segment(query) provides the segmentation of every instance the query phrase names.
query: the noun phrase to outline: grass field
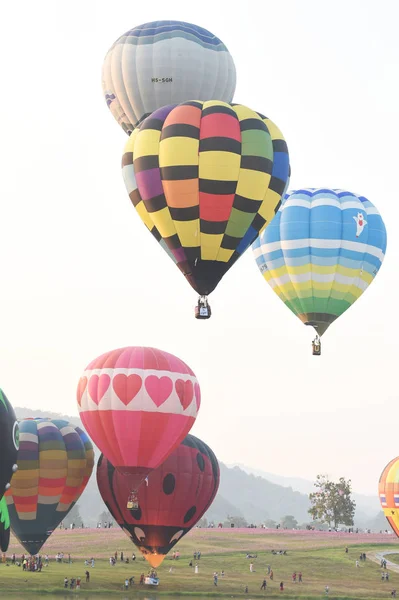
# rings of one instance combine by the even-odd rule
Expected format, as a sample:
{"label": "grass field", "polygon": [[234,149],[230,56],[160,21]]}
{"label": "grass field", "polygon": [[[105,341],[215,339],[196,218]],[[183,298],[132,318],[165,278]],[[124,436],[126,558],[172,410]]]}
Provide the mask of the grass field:
{"label": "grass field", "polygon": [[[329,598],[391,598],[391,590],[397,588],[399,598],[399,572],[390,572],[390,581],[381,581],[381,567],[370,559],[378,552],[398,550],[395,561],[399,561],[399,540],[392,535],[363,534],[247,529],[195,529],[177,545],[181,555],[179,560],[166,559],[158,569],[161,584],[155,591],[137,584],[127,593],[122,590],[124,580],[134,575],[137,583],[142,572],[147,573],[150,567],[119,528],[112,529],[56,530],[41,551],[50,555],[50,565],[40,573],[23,572],[21,567],[0,565],[0,597],[15,596],[30,598],[33,594],[64,593],[63,579],[80,576],[84,583],[85,559],[95,558],[95,568],[88,567],[91,577],[90,585],[83,583],[79,596],[93,598],[101,593],[105,597],[114,593],[125,598],[140,595],[153,598],[164,594],[190,596],[223,595],[227,597],[255,597],[316,598],[325,597],[324,586],[329,585]],[[132,552],[136,552],[137,560],[127,565],[119,562],[113,567],[109,565],[109,558],[116,550],[131,558]],[[198,575],[188,564],[196,549],[202,552]],[[53,558],[57,552],[71,553],[72,564],[57,564]],[[259,591],[269,563],[274,573],[274,580],[267,579],[266,593]],[[7,556],[15,552],[19,558],[23,550],[13,537]],[[246,551],[257,554],[257,559],[253,560],[255,572],[250,573],[249,566],[251,560],[245,559]],[[291,577],[294,571],[303,573],[303,584],[293,583]],[[369,557],[357,569],[355,562],[362,551]],[[226,575],[219,578],[217,588],[213,583],[213,571],[222,572]],[[287,555],[272,555],[272,550],[287,549]],[[284,593],[279,591],[280,581],[284,582]],[[389,555],[389,560],[394,561],[396,555]],[[247,595],[244,591],[246,585],[250,589]],[[68,589],[67,595],[75,596]],[[344,553],[347,545],[350,552]]]}

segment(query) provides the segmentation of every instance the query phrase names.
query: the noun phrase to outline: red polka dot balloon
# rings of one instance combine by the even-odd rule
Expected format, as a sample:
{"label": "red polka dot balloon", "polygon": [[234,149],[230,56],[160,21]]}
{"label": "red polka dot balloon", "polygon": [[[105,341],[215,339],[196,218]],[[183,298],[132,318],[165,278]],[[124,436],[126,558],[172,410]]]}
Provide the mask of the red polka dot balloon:
{"label": "red polka dot balloon", "polygon": [[211,505],[219,487],[220,472],[218,462],[212,450],[203,441],[189,434],[170,455],[167,460],[149,475],[147,483],[142,485],[138,491],[138,508],[128,510],[125,500],[129,487],[128,476],[121,473],[103,456],[99,458],[97,469],[97,483],[104,502],[116,521],[153,567],[159,566],[167,554],[186,533],[196,524]]}
{"label": "red polka dot balloon", "polygon": [[152,469],[156,469],[173,451],[189,432],[196,418],[200,405],[200,388],[194,373],[183,361],[169,353],[154,348],[140,347],[126,347],[103,354],[88,365],[79,382],[77,393],[80,416],[89,435],[102,452],[118,470],[130,475],[130,485],[136,489]]}

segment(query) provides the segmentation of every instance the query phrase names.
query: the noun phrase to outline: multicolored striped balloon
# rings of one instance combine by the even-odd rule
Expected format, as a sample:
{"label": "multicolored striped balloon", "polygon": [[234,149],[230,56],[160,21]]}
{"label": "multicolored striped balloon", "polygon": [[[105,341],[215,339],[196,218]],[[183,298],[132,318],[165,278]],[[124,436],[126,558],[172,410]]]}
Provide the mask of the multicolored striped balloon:
{"label": "multicolored striped balloon", "polygon": [[94,462],[94,454],[93,447],[87,435],[79,428],[65,420],[37,418],[39,419],[25,419],[19,422],[19,433],[18,470],[11,480],[11,486],[6,495],[12,530],[21,543],[30,554],[36,554],[52,532],[66,516],[81,494],[90,477]]}
{"label": "multicolored striped balloon", "polygon": [[396,457],[387,464],[380,477],[378,490],[381,506],[388,521],[395,534],[399,537],[399,457]]}
{"label": "multicolored striped balloon", "polygon": [[200,388],[194,373],[186,363],[171,354],[154,348],[138,347],[127,347],[108,352],[93,360],[86,368],[78,384],[77,398],[81,419],[89,434],[98,447],[118,470],[129,475],[131,490],[136,490],[151,470],[157,468],[181,442],[194,424],[200,405]]}
{"label": "multicolored striped balloon", "polygon": [[275,218],[253,244],[254,255],[260,271],[273,290],[303,323],[314,327],[319,336],[323,335],[329,326],[354,303],[367,288],[380,269],[386,250],[387,236],[384,223],[377,209],[365,197],[341,190],[320,189],[310,188],[287,193]]}
{"label": "multicolored striped balloon", "polygon": [[131,200],[143,222],[185,276],[192,287],[201,295],[208,295],[213,291],[223,276],[252,243],[258,234],[275,215],[288,182],[290,168],[287,145],[279,129],[266,117],[242,105],[232,105],[219,101],[191,101],[175,106],[166,106],[156,111],[133,132],[126,146],[122,161],[125,184]]}
{"label": "multicolored striped balloon", "polygon": [[103,91],[108,107],[116,120],[126,133],[130,134],[144,118],[160,107],[173,103],[177,104],[195,98],[201,100],[219,99],[230,102],[234,95],[236,80],[235,66],[231,56],[223,42],[210,32],[203,28],[190,23],[169,20],[151,22],[135,27],[120,37],[109,50],[104,61],[102,76]]}

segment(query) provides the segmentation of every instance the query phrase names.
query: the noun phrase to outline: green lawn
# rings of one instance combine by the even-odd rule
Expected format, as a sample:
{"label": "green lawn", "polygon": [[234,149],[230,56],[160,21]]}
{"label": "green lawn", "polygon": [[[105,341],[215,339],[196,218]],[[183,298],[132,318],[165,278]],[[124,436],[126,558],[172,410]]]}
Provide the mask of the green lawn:
{"label": "green lawn", "polygon": [[[194,530],[179,543],[181,557],[177,561],[167,558],[158,569],[160,585],[155,594],[188,595],[196,594],[200,596],[216,595],[257,597],[316,598],[325,597],[324,588],[327,583],[330,588],[329,598],[389,598],[393,588],[399,589],[399,573],[390,572],[390,582],[381,581],[381,570],[378,564],[368,559],[356,569],[355,562],[361,551],[370,556],[375,552],[393,549],[399,544],[393,536],[380,539],[376,536],[345,536],[301,534],[297,532],[266,533],[259,530],[248,532],[225,530]],[[149,567],[136,550],[137,560],[127,565],[119,562],[112,568],[107,558],[117,550],[130,557],[135,549],[123,532],[114,530],[55,531],[42,553],[50,555],[50,565],[40,573],[23,572],[20,567],[0,565],[0,596],[11,592],[28,597],[35,592],[64,593],[63,577],[82,577],[82,598],[88,590],[94,595],[115,593],[127,597],[122,588],[125,578],[134,575],[137,583],[141,572],[148,573]],[[91,584],[84,584],[84,558],[96,557],[95,568],[90,568]],[[73,564],[56,564],[53,558],[57,551],[71,552]],[[200,549],[202,553],[198,575],[188,566],[193,552]],[[273,568],[274,580],[267,579],[267,593],[259,591],[262,581],[267,572],[268,563]],[[132,597],[138,593],[148,597],[151,593],[148,587],[136,585],[129,592]],[[254,561],[255,572],[250,574],[249,565],[251,561],[245,558],[246,551],[259,555]],[[293,583],[291,578],[293,571],[303,571],[303,584]],[[223,570],[226,576],[219,578],[217,588],[213,583],[213,572]],[[8,553],[16,552],[18,558],[22,550],[13,540]],[[287,548],[287,555],[272,555],[271,549]],[[279,590],[280,581],[284,582],[285,591],[282,595]],[[399,551],[397,555],[389,555],[389,560],[399,559]],[[249,589],[248,596],[243,591],[247,584]],[[349,552],[344,552],[348,544]]]}

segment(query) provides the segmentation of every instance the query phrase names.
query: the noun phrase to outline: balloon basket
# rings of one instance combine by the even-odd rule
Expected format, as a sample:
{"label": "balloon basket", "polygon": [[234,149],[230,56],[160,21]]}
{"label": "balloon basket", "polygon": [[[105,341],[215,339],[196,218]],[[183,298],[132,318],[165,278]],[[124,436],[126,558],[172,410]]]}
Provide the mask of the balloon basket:
{"label": "balloon basket", "polygon": [[198,319],[209,319],[211,316],[211,308],[209,304],[206,296],[200,296],[198,300],[198,302],[195,308],[195,318]]}
{"label": "balloon basket", "polygon": [[138,501],[137,491],[133,491],[129,494],[127,502],[127,509],[132,510],[137,510],[139,506]]}
{"label": "balloon basket", "polygon": [[315,356],[320,356],[321,354],[321,341],[318,335],[312,342],[312,354]]}

